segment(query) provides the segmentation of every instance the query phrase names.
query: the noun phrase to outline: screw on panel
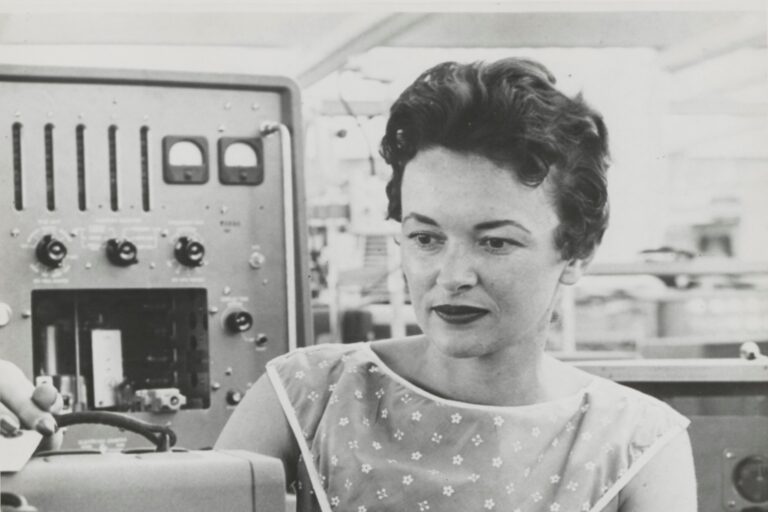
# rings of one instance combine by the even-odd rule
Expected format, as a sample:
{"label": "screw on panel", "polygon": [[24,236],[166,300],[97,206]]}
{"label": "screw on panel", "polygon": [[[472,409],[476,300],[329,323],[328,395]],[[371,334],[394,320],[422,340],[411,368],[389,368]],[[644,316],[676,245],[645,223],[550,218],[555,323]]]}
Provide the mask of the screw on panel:
{"label": "screw on panel", "polygon": [[736,502],[732,500],[730,502],[729,500],[727,504],[728,508],[735,509],[736,507]]}
{"label": "screw on panel", "polygon": [[169,231],[166,229],[165,229],[160,232],[161,237],[167,237],[169,235]]}

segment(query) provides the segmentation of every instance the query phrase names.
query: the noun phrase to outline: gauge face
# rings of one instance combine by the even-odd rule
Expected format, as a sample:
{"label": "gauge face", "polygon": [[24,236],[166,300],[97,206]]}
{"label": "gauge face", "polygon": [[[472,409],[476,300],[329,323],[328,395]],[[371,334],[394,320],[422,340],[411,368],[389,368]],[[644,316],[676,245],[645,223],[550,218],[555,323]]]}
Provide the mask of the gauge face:
{"label": "gauge face", "polygon": [[747,500],[754,503],[760,503],[768,501],[768,457],[760,456],[751,456],[741,460],[734,468],[733,473],[733,482],[735,487],[740,495]]}

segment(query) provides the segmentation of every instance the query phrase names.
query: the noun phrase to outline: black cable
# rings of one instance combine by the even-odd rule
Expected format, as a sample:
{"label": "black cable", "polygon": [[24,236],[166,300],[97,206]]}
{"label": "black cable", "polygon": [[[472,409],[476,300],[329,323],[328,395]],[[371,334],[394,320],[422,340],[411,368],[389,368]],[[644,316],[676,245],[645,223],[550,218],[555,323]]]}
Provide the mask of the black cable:
{"label": "black cable", "polygon": [[118,413],[102,411],[85,411],[54,416],[58,426],[63,427],[81,424],[102,424],[130,431],[143,436],[155,445],[158,452],[169,451],[177,442],[177,435],[168,427],[152,424]]}

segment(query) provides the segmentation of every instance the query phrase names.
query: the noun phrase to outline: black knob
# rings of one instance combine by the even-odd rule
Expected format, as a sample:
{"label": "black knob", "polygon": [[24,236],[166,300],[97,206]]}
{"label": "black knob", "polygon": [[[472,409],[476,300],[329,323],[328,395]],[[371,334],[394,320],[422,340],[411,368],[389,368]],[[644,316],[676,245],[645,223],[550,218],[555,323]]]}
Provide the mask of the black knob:
{"label": "black knob", "polygon": [[225,325],[230,332],[237,333],[245,332],[253,327],[253,318],[251,314],[245,311],[236,311],[227,315],[225,321]]}
{"label": "black knob", "polygon": [[126,267],[138,263],[136,246],[131,242],[126,240],[114,239],[114,238],[107,241],[106,250],[107,257],[111,263],[117,266]]}
{"label": "black knob", "polygon": [[229,405],[238,405],[242,401],[243,395],[239,390],[232,389],[228,391],[226,396],[226,400]]}
{"label": "black knob", "polygon": [[183,236],[177,240],[174,251],[176,259],[183,265],[190,267],[198,267],[202,265],[205,253],[205,248],[203,244],[191,238]]}
{"label": "black knob", "polygon": [[50,268],[56,268],[60,267],[67,255],[67,249],[64,243],[56,239],[51,234],[46,234],[38,243],[36,247],[36,256],[39,261]]}

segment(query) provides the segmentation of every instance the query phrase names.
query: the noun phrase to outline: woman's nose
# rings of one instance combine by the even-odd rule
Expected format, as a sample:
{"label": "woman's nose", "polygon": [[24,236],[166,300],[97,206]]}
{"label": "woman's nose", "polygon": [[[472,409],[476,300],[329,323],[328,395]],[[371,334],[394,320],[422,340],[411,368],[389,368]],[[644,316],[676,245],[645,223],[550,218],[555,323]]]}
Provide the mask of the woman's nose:
{"label": "woman's nose", "polygon": [[458,248],[449,248],[440,262],[440,268],[438,269],[437,284],[452,293],[455,293],[469,289],[475,286],[478,282],[478,278],[471,255],[464,251]]}

